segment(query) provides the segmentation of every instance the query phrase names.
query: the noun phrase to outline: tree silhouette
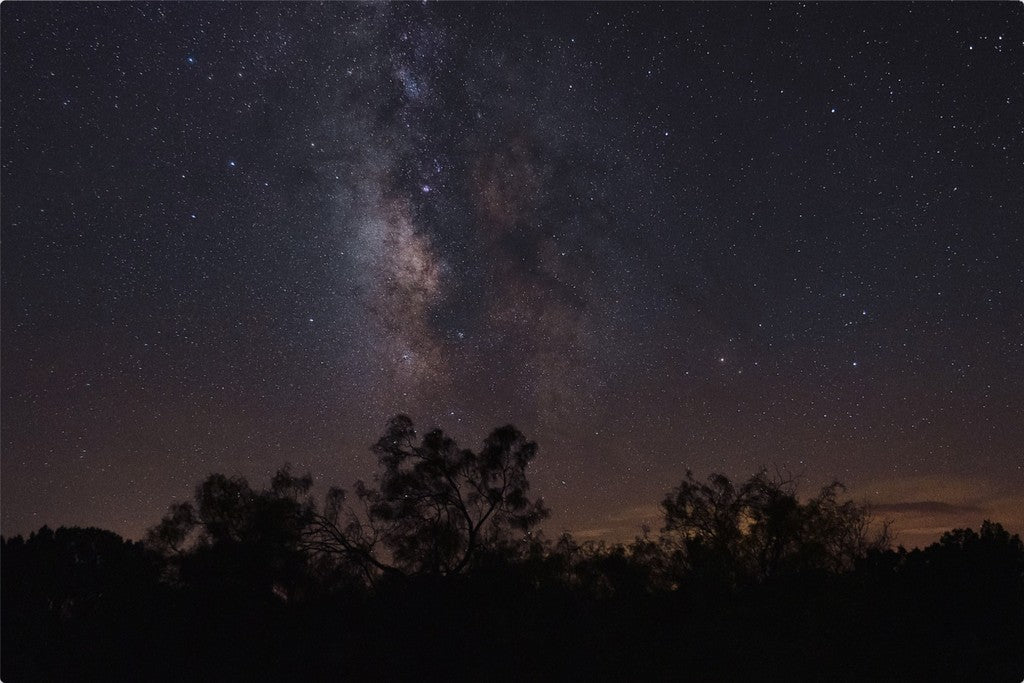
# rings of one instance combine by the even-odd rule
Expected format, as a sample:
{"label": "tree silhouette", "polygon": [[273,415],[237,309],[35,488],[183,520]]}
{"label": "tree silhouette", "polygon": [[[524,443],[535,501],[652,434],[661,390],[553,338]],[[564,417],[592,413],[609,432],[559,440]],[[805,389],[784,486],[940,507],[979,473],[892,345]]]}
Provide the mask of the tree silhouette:
{"label": "tree silhouette", "polygon": [[840,502],[837,495],[845,489],[838,481],[822,488],[818,495],[802,504],[797,497],[792,481],[770,478],[764,469],[738,486],[723,474],[712,474],[706,483],[696,481],[689,470],[684,479],[662,502],[665,518],[662,539],[674,567],[731,585],[763,581],[775,576],[816,570],[834,572],[848,570],[871,549],[888,547],[888,524],[882,524],[876,535],[871,534],[871,519],[868,509],[851,501]]}
{"label": "tree silhouette", "polygon": [[417,444],[417,434],[409,417],[400,414],[389,421],[386,432],[373,447],[382,468],[373,487],[357,481],[355,488],[356,505],[349,505],[344,491],[336,488],[329,492],[324,510],[315,515],[306,535],[306,547],[319,552],[337,556],[357,565],[371,581],[381,574],[453,575],[465,571],[482,552],[494,550],[524,536],[549,513],[541,500],[530,500],[526,469],[537,453],[537,446],[511,425],[497,428],[487,437],[480,452],[462,448],[439,428],[429,431]]}
{"label": "tree silhouette", "polygon": [[168,567],[179,579],[206,584],[223,591],[226,579],[232,588],[254,589],[266,593],[273,592],[286,599],[305,575],[306,559],[301,546],[302,534],[312,518],[315,506],[311,498],[306,497],[313,481],[309,474],[297,478],[287,465],[275,474],[268,490],[254,491],[244,478],[212,474],[196,488],[193,501],[173,504],[168,513],[147,535],[146,545],[172,560]]}
{"label": "tree silhouette", "polygon": [[[758,473],[740,485],[719,474],[697,482],[690,473],[665,499],[666,526],[657,537],[645,530],[632,543],[578,542],[566,533],[553,542],[532,529],[547,509],[529,498],[525,471],[537,449],[511,426],[494,430],[478,453],[461,449],[438,429],[418,438],[408,418],[397,417],[374,448],[382,467],[372,487],[358,483],[351,507],[336,489],[321,509],[310,495],[312,479],[282,468],[264,490],[253,489],[243,478],[211,475],[197,487],[192,501],[175,504],[142,545],[98,529],[42,529],[28,538],[0,539],[3,654],[0,675],[5,680],[325,680],[335,678],[403,680],[511,680],[579,677],[598,680],[664,680],[695,672],[703,680],[736,680],[784,670],[787,680],[1020,680],[1024,666],[1024,543],[997,523],[985,521],[979,531],[955,528],[925,549],[885,548],[885,532],[873,535],[867,508],[840,499],[841,486],[829,485],[809,499],[798,499],[793,483]],[[516,654],[512,665],[494,668],[495,644]]]}

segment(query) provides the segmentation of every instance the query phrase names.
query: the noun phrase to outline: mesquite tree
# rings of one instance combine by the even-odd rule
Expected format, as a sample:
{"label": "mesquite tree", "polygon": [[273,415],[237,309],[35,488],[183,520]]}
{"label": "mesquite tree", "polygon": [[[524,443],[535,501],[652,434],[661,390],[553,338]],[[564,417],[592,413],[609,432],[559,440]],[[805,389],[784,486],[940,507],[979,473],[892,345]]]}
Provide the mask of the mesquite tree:
{"label": "mesquite tree", "polygon": [[326,504],[307,531],[307,548],[343,558],[359,567],[371,581],[382,573],[446,575],[464,572],[481,552],[495,550],[524,536],[549,513],[541,500],[530,500],[526,469],[537,453],[537,446],[511,425],[494,429],[478,452],[463,448],[438,428],[418,439],[411,419],[401,414],[389,421],[386,432],[373,447],[382,468],[373,485],[356,482],[354,501],[341,489],[330,490]]}

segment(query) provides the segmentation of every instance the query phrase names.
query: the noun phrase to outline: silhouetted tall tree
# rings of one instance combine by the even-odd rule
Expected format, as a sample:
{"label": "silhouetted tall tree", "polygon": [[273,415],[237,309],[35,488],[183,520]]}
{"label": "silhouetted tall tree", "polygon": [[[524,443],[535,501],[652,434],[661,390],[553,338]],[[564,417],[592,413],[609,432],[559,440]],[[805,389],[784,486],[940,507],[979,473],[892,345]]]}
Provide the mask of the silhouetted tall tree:
{"label": "silhouetted tall tree", "polygon": [[389,421],[386,432],[373,447],[382,469],[373,487],[358,481],[355,486],[355,504],[349,504],[342,489],[331,489],[323,511],[315,515],[307,534],[307,548],[338,556],[358,565],[369,579],[382,573],[442,575],[456,574],[465,571],[482,550],[492,550],[523,536],[549,513],[541,500],[530,500],[526,469],[537,453],[537,446],[511,425],[494,429],[479,452],[462,448],[440,429],[431,430],[419,440],[411,419],[401,414]]}

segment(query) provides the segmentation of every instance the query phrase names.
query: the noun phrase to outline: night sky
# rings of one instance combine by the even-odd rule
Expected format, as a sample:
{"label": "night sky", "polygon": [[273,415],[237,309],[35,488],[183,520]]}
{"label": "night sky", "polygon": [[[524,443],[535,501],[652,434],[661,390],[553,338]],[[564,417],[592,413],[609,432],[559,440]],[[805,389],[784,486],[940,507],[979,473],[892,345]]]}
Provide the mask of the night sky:
{"label": "night sky", "polygon": [[529,479],[555,512],[544,531],[571,530],[582,538],[629,539],[644,521],[659,527],[658,501],[686,472],[747,477],[761,465],[799,477],[805,495],[836,478],[897,522],[900,543],[933,541],[939,531],[991,518],[1020,533],[1024,524],[1024,5],[577,4],[565,5],[2,4],[2,527],[6,535],[62,524],[96,525],[136,539],[211,471],[244,475],[257,486],[286,461],[325,484],[348,485],[376,471],[370,445],[399,411],[476,447],[491,428],[511,421],[541,445]]}

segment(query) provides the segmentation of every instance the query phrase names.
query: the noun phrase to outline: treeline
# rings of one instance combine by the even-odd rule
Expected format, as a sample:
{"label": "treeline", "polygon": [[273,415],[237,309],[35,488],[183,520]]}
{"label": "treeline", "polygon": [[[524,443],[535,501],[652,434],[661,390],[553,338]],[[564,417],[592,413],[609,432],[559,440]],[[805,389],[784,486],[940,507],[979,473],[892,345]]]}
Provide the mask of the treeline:
{"label": "treeline", "polygon": [[996,523],[984,522],[979,531],[954,528],[926,549],[892,548],[888,528],[832,484],[807,501],[797,497],[793,483],[763,471],[740,483],[718,474],[701,481],[689,474],[663,499],[664,525],[626,544],[580,543],[568,535],[550,540],[537,530],[549,510],[531,494],[526,472],[538,449],[512,426],[495,429],[478,452],[462,448],[438,429],[419,437],[408,417],[398,416],[373,448],[381,466],[373,482],[311,496],[312,478],[282,468],[264,489],[254,489],[243,478],[212,475],[197,487],[194,500],[175,504],[142,542],[130,542],[101,529],[60,528],[2,540],[2,673],[3,681],[151,680],[739,680],[951,680],[1020,681],[1024,676],[1024,544]]}

